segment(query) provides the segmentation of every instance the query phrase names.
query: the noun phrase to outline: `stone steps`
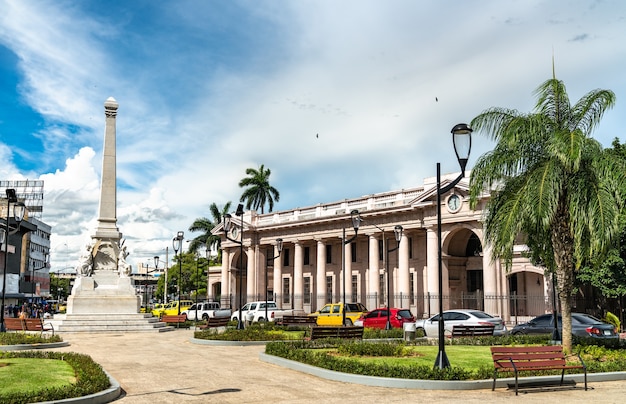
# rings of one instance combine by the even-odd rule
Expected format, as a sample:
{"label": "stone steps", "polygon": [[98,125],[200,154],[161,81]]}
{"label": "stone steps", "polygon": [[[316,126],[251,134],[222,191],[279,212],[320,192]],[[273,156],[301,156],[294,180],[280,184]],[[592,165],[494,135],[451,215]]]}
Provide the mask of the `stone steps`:
{"label": "stone steps", "polygon": [[171,331],[176,328],[168,326],[157,318],[153,317],[149,314],[138,313],[136,314],[67,314],[65,318],[52,321],[56,332],[83,332],[87,333],[94,332],[160,332]]}

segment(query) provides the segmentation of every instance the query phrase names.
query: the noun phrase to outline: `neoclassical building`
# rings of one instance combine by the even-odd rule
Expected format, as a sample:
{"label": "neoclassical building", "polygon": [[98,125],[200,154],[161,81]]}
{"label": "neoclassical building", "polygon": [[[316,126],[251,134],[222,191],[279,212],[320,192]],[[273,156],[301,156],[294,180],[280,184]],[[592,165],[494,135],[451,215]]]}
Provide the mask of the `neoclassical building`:
{"label": "neoclassical building", "polygon": [[[222,266],[220,271],[211,271],[208,281],[209,298],[219,299],[227,307],[238,307],[239,281],[243,292],[243,302],[255,300],[274,300],[282,307],[307,313],[317,310],[326,303],[341,301],[345,298],[347,302],[361,302],[369,309],[386,306],[388,295],[392,306],[409,308],[419,318],[438,313],[437,187],[435,178],[427,178],[421,187],[382,193],[307,207],[264,214],[248,211],[240,216],[232,215],[236,231],[225,237],[222,225],[216,226],[214,233],[222,236]],[[503,265],[492,257],[483,240],[482,209],[490,194],[483,194],[476,210],[470,210],[468,200],[467,178],[442,197],[442,271],[444,308],[477,308],[511,321],[515,318],[538,315],[551,310],[551,286],[549,278],[545,279],[543,268],[534,266],[522,255],[525,245],[515,246],[516,255],[511,271],[507,273]],[[362,221],[353,241],[343,244],[355,234],[350,213],[357,209]],[[394,228],[398,224],[404,229],[398,246],[394,235]],[[442,177],[442,187],[455,178],[455,174]],[[276,241],[283,239],[283,249],[279,256]]]}

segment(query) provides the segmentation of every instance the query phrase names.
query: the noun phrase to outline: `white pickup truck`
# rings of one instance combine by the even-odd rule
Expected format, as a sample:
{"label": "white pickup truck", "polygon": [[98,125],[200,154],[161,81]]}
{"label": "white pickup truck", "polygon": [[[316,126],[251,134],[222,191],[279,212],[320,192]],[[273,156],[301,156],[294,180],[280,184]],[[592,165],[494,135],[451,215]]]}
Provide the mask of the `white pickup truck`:
{"label": "white pickup truck", "polygon": [[228,317],[232,314],[230,309],[221,309],[220,303],[216,302],[200,302],[193,304],[187,309],[180,313],[186,315],[188,320],[192,321],[201,319],[205,321],[209,318],[216,317]]}
{"label": "white pickup truck", "polygon": [[[264,302],[266,301],[258,301],[256,302],[250,302],[245,304],[242,309],[242,321],[250,323],[253,322],[274,321],[281,318],[285,315],[292,315],[294,310],[288,309],[279,309],[274,301]],[[239,321],[239,310],[235,310],[231,316],[231,320]]]}

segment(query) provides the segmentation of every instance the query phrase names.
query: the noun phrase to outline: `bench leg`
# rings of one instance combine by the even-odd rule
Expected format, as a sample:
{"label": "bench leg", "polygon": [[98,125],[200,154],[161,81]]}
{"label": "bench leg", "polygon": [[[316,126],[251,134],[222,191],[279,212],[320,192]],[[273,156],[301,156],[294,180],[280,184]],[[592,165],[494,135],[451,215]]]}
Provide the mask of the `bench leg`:
{"label": "bench leg", "polygon": [[496,383],[497,374],[497,370],[494,369],[493,382],[492,387],[492,391],[495,391]]}
{"label": "bench leg", "polygon": [[518,393],[518,373],[516,369],[514,373],[515,375],[515,394],[517,397]]}

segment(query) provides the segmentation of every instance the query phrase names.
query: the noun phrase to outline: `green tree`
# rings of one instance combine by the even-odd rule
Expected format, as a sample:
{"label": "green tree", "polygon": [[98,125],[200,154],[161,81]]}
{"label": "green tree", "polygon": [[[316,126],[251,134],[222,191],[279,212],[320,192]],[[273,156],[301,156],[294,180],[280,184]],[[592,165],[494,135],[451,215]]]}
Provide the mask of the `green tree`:
{"label": "green tree", "polygon": [[271,173],[271,169],[266,169],[261,164],[258,170],[251,168],[246,169],[246,173],[247,177],[243,178],[239,183],[240,188],[245,188],[239,202],[245,202],[246,209],[253,209],[258,210],[260,207],[262,215],[264,212],[264,207],[267,203],[270,212],[273,210],[274,202],[278,202],[280,197],[279,193],[274,187],[270,185],[269,180]]}
{"label": "green tree", "polygon": [[624,171],[615,169],[616,160],[611,154],[604,151],[599,143],[590,136],[606,110],[614,105],[615,95],[610,90],[593,90],[571,106],[564,84],[554,77],[536,89],[537,102],[534,112],[526,114],[514,110],[494,107],[483,112],[472,121],[471,126],[478,132],[484,132],[496,142],[495,149],[480,157],[472,172],[470,182],[470,202],[473,207],[477,205],[479,195],[486,189],[493,190],[485,211],[486,242],[492,246],[494,255],[504,260],[508,269],[512,265],[513,247],[519,235],[525,235],[530,248],[539,250],[531,253],[555,270],[563,321],[563,346],[566,351],[571,351],[571,299],[574,289],[575,272],[586,259],[606,250],[619,232],[619,218],[622,205],[619,191]]}
{"label": "green tree", "polygon": [[[206,275],[207,264],[206,258],[199,256],[194,252],[184,252],[175,256],[173,264],[169,267],[167,275],[168,291],[168,295],[175,296],[173,300],[177,300],[178,296],[178,287],[180,284],[181,299],[188,298],[195,299],[195,293],[198,289],[200,297],[206,295],[207,280]],[[158,279],[156,296],[162,297],[165,285],[165,275]],[[182,262],[182,266],[178,264]]]}
{"label": "green tree", "polygon": [[203,232],[192,239],[189,247],[189,251],[196,251],[202,247],[216,248],[218,252],[218,259],[221,263],[221,236],[212,234],[212,230],[222,221],[223,216],[229,212],[231,207],[232,202],[228,201],[221,209],[214,203],[209,206],[209,210],[211,214],[211,219],[205,217],[197,218],[189,228],[189,231],[194,232]]}

